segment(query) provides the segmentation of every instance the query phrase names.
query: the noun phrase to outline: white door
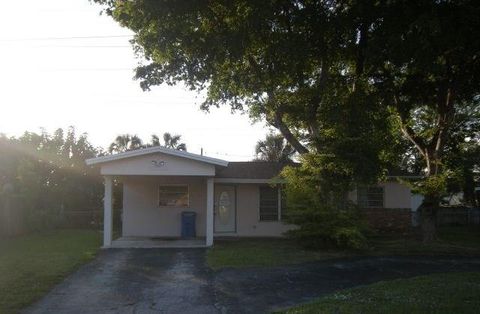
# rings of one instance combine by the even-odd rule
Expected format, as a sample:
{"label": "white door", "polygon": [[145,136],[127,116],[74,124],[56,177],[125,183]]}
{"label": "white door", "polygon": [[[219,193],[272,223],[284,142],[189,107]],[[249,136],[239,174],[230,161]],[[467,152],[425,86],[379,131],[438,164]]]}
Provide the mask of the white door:
{"label": "white door", "polygon": [[220,185],[215,185],[215,200],[214,213],[215,217],[214,230],[217,233],[227,233],[236,231],[236,201],[235,188],[234,186]]}

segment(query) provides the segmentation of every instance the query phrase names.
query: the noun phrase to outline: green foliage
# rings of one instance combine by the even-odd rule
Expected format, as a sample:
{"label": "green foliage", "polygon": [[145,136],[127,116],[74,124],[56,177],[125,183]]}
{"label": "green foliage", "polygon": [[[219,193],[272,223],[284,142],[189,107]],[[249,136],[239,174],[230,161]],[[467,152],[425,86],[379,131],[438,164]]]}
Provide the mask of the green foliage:
{"label": "green foliage", "polygon": [[[163,135],[164,142],[164,146],[171,149],[179,150],[183,151],[187,151],[187,148],[185,143],[181,143],[181,135],[171,135],[170,133],[166,132]],[[152,135],[152,144],[154,144],[158,141],[154,141],[156,135]]]}
{"label": "green foliage", "polygon": [[[348,185],[355,180],[362,184],[380,177],[385,162],[398,162],[398,156],[406,155],[407,163],[418,169],[426,169],[426,176],[441,176],[450,158],[457,168],[463,167],[446,154],[453,141],[465,141],[455,137],[454,121],[458,113],[473,114],[469,104],[477,101],[480,93],[480,69],[479,54],[480,6],[478,1],[309,1],[287,0],[252,1],[130,1],[92,0],[105,5],[105,11],[121,24],[134,32],[133,47],[144,62],[137,68],[136,77],[145,91],[156,85],[183,83],[193,90],[207,90],[207,97],[202,107],[207,110],[212,106],[229,105],[234,110],[247,110],[254,120],[264,120],[279,131],[299,154],[319,154],[322,187],[326,194],[346,192],[328,188],[328,180],[343,182],[339,185]],[[444,190],[437,177],[424,184],[428,194],[442,194]],[[472,191],[471,166],[462,169]],[[400,131],[408,143],[399,140]]]}
{"label": "green foliage", "polygon": [[120,153],[124,152],[141,148],[144,146],[142,140],[136,135],[124,134],[122,135],[118,135],[115,139],[115,141],[110,144],[109,149],[109,153]]}
{"label": "green foliage", "polygon": [[341,248],[363,249],[366,248],[367,239],[366,238],[358,226],[352,226],[350,227],[346,227],[338,228],[333,235],[333,239],[334,239],[337,246]]}
{"label": "green foliage", "polygon": [[99,151],[90,144],[85,133],[77,137],[73,126],[66,131],[60,129],[56,130],[53,134],[49,134],[44,131],[39,134],[26,131],[20,138],[13,138],[0,137],[0,149],[2,153],[0,159],[0,186],[12,185],[13,189],[9,194],[11,198],[15,200],[11,205],[14,209],[22,212],[29,230],[41,230],[58,226],[63,222],[64,212],[69,210],[88,209],[98,209],[101,205],[103,190],[102,179],[95,169],[86,166],[85,159],[96,157]]}
{"label": "green foliage", "polygon": [[480,167],[480,98],[476,98],[474,102],[464,105],[456,114],[451,126],[452,134],[451,138],[446,142],[446,151],[443,160],[443,167],[452,173],[447,183],[447,189],[448,193],[454,193],[463,192],[465,204],[473,206],[480,205],[480,200],[475,200],[475,181],[479,180],[478,175],[474,171]]}
{"label": "green foliage", "polygon": [[337,163],[328,156],[323,156],[316,154],[308,154],[301,157],[302,161],[301,165],[297,167],[286,167],[282,173],[282,177],[286,178],[287,208],[287,222],[297,225],[298,228],[287,232],[290,236],[298,240],[303,245],[316,248],[323,247],[335,247],[361,249],[366,246],[366,239],[363,234],[367,230],[361,218],[357,207],[347,201],[346,196],[347,191],[352,187],[352,170]]}
{"label": "green foliage", "polygon": [[324,206],[320,207],[301,208],[297,207],[294,211],[289,209],[289,215],[287,221],[298,226],[298,228],[287,232],[287,234],[298,241],[298,243],[308,248],[330,248],[335,247],[340,248],[363,249],[368,245],[364,233],[366,229],[361,222],[361,218],[356,208],[353,207],[341,209],[334,209]]}
{"label": "green foliage", "polygon": [[447,181],[449,177],[449,172],[445,172],[438,175],[430,176],[422,180],[412,183],[414,193],[424,195],[432,199],[438,200],[447,194]]}
{"label": "green foliage", "polygon": [[[416,154],[411,154],[425,171],[426,176],[437,175],[448,169],[447,162],[453,157],[450,153],[478,129],[478,103],[480,80],[480,64],[478,57],[480,46],[478,40],[480,25],[480,7],[478,1],[457,1],[417,2],[391,1],[384,3],[378,3],[377,8],[369,14],[374,28],[369,32],[366,65],[366,74],[372,78],[372,85],[381,102],[395,109],[400,122],[400,128],[410,143],[410,151],[415,150]],[[379,21],[378,16],[384,17]]]}
{"label": "green foliage", "polygon": [[268,1],[227,1],[195,2],[187,1],[172,3],[161,1],[122,1],[96,0],[106,6],[106,12],[122,25],[134,31],[133,45],[136,52],[144,59],[136,74],[143,89],[147,90],[156,85],[182,83],[195,90],[207,89],[207,97],[202,107],[207,110],[212,106],[229,105],[234,110],[247,110],[254,120],[263,119],[278,129],[298,153],[305,153],[313,147],[319,151],[322,147],[323,115],[334,114],[329,121],[341,122],[351,103],[356,103],[357,120],[350,114],[347,124],[370,126],[374,124],[360,117],[371,114],[375,101],[364,101],[360,94],[368,81],[357,77],[354,61],[358,22],[351,18],[357,14],[355,5],[343,4],[332,6],[330,2],[272,0]]}

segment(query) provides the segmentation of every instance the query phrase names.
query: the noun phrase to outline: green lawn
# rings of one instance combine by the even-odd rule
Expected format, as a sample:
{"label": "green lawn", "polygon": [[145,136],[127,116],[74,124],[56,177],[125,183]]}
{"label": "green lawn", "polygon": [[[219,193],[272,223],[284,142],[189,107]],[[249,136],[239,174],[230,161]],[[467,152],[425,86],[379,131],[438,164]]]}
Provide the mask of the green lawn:
{"label": "green lawn", "polygon": [[95,255],[101,243],[101,235],[98,231],[82,230],[62,230],[44,234],[38,234],[0,240],[0,313],[15,313],[41,297],[68,274],[82,264],[92,259]]}
{"label": "green lawn", "polygon": [[210,267],[214,269],[225,267],[274,266],[299,263],[315,260],[338,258],[348,256],[348,252],[336,251],[319,251],[305,250],[301,248],[293,241],[285,239],[252,239],[242,239],[216,240],[213,248],[209,249],[207,256],[207,262]]}
{"label": "green lawn", "polygon": [[380,255],[447,255],[480,256],[480,227],[444,227],[439,230],[438,240],[431,244],[425,245],[413,236],[409,235],[397,236],[375,236],[370,239],[370,248],[367,254]]}
{"label": "green lawn", "polygon": [[293,314],[320,313],[333,313],[337,314],[352,313],[385,313],[394,314],[407,313],[411,314],[418,313],[478,313],[480,309],[480,272],[473,273],[459,273],[437,274],[390,281],[380,282],[366,286],[343,290],[328,296],[319,299],[315,302],[290,309],[283,313]]}
{"label": "green lawn", "polygon": [[293,241],[284,239],[244,239],[216,240],[213,248],[209,249],[207,256],[208,265],[215,270],[226,267],[274,266],[353,256],[404,255],[471,255],[480,256],[480,228],[450,227],[452,228],[442,228],[439,233],[440,240],[429,245],[423,245],[421,241],[410,235],[383,235],[370,238],[370,249],[363,251],[321,250],[307,250],[303,249]]}

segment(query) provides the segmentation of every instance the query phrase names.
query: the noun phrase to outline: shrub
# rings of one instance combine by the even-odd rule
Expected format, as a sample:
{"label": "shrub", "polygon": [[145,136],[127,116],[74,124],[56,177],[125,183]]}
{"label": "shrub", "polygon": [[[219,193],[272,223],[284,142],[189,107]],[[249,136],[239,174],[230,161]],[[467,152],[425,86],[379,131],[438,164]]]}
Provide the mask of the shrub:
{"label": "shrub", "polygon": [[307,208],[297,208],[293,211],[289,208],[288,222],[296,225],[298,228],[288,231],[287,235],[297,240],[303,246],[309,248],[326,248],[363,249],[368,245],[364,234],[367,230],[366,224],[362,220],[356,207],[349,205],[342,210],[325,207]]}
{"label": "shrub", "polygon": [[367,230],[367,225],[363,220],[357,207],[346,199],[347,193],[351,185],[350,179],[351,175],[346,167],[339,167],[333,162],[327,163],[323,156],[304,156],[300,167],[286,167],[281,175],[286,179],[287,213],[288,211],[287,222],[296,225],[296,229],[289,231],[287,235],[299,241],[301,245],[312,248],[325,248],[332,247],[358,249],[365,248],[367,242],[364,234]]}
{"label": "shrub", "polygon": [[344,228],[338,228],[333,236],[338,247],[345,248],[362,249],[366,248],[367,244],[366,238],[363,234],[358,227],[346,227]]}

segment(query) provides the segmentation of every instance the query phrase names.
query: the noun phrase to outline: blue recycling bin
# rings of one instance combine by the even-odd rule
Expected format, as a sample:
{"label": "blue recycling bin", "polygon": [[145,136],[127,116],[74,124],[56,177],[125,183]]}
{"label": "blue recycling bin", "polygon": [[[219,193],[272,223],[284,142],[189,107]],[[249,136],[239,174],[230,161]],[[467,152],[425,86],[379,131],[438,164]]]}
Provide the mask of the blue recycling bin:
{"label": "blue recycling bin", "polygon": [[191,211],[183,211],[181,215],[181,234],[182,238],[194,238],[196,235],[196,227],[195,229],[196,221],[196,213]]}

